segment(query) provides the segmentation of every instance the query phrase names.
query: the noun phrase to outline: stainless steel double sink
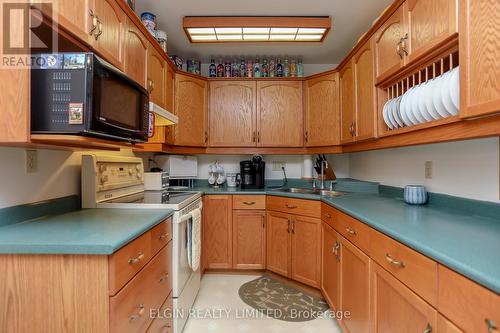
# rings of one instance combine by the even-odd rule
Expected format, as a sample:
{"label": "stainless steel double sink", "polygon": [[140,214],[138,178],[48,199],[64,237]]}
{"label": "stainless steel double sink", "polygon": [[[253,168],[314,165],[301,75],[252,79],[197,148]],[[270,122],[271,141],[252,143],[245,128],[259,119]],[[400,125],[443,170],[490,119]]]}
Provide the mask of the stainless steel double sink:
{"label": "stainless steel double sink", "polygon": [[320,195],[334,197],[338,197],[347,194],[346,192],[342,192],[323,189],[317,189],[297,188],[292,187],[290,188],[282,188],[274,189],[273,191],[286,193],[290,193],[307,194]]}

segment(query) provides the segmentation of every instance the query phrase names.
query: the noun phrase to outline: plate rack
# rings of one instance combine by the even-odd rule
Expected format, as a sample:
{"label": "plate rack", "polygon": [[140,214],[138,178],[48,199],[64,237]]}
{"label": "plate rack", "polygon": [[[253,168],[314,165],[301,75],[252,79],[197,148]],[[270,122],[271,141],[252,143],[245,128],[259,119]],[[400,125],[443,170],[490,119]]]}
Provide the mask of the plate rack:
{"label": "plate rack", "polygon": [[395,98],[401,97],[412,88],[437,77],[459,66],[459,61],[458,42],[446,50],[424,61],[419,65],[415,65],[401,74],[395,79],[377,87],[378,101],[378,132],[380,137],[414,131],[455,122],[460,120],[459,115],[449,115],[440,119],[427,119],[423,122],[408,125],[405,121],[400,126],[391,128],[387,125],[384,119],[384,107],[387,102]]}

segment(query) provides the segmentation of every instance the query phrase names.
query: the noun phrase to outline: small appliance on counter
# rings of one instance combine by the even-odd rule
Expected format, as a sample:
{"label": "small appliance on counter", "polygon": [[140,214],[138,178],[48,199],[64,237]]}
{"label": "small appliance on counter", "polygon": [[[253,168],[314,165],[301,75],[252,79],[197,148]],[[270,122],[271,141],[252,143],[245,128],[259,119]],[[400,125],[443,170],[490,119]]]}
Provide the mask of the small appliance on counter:
{"label": "small appliance on counter", "polygon": [[259,189],[265,187],[265,163],[260,155],[254,155],[251,160],[245,160],[240,162],[241,189]]}
{"label": "small appliance on counter", "polygon": [[145,172],[144,175],[144,186],[146,191],[152,190],[153,191],[158,191],[167,190],[169,187],[169,176],[168,172],[158,171],[160,172]]}
{"label": "small appliance on counter", "polygon": [[196,156],[180,155],[156,155],[154,158],[156,166],[169,174],[169,184],[171,190],[181,190],[192,188],[198,175],[198,161]]}

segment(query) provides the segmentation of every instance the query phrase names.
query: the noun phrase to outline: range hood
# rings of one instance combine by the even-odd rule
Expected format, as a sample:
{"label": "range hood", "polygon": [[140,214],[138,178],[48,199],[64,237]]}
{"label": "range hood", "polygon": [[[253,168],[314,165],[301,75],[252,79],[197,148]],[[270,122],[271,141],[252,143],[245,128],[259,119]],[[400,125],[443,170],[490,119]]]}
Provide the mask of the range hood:
{"label": "range hood", "polygon": [[153,113],[154,115],[154,125],[157,126],[168,126],[173,125],[178,123],[178,117],[175,115],[156,104],[152,102],[149,102],[149,112]]}

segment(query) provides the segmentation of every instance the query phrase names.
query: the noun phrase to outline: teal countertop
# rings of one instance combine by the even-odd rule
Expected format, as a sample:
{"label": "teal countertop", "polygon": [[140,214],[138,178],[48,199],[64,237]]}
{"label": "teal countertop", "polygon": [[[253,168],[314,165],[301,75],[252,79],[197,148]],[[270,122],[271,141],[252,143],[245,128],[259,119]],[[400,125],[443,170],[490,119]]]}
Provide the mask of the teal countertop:
{"label": "teal countertop", "polygon": [[159,209],[106,209],[81,209],[61,214],[48,215],[19,222],[0,225],[0,253],[43,254],[87,254],[108,255],[113,253],[129,242],[161,222],[164,219],[173,214],[173,210]]}
{"label": "teal countertop", "polygon": [[[496,204],[430,193],[429,204],[421,206],[408,205],[403,201],[401,189],[382,187],[380,193],[352,193],[334,198],[316,195],[277,192],[267,188],[261,190],[217,189],[202,186],[194,188],[207,194],[261,194],[290,197],[313,200],[320,200],[344,212],[421,253],[462,274],[497,293],[500,293],[500,205]],[[336,190],[347,190],[336,187]]]}

